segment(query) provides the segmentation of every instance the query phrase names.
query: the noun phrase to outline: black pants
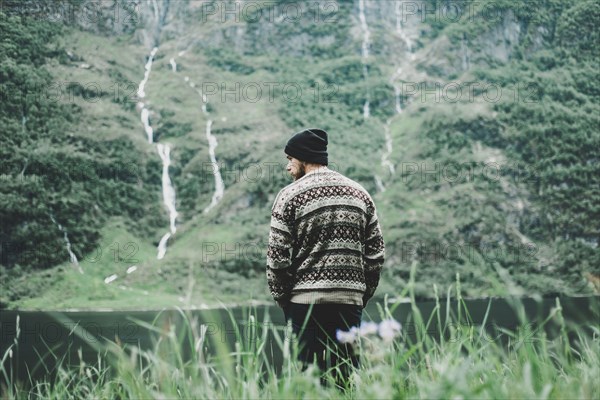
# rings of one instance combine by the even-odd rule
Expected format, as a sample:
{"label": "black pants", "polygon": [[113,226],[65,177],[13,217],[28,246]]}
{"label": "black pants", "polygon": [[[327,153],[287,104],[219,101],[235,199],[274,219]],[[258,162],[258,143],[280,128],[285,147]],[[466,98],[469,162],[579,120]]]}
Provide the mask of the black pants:
{"label": "black pants", "polygon": [[[360,325],[362,314],[362,307],[357,305],[339,304],[304,304],[290,303],[284,310],[286,321],[291,320],[293,332],[298,340],[299,352],[298,357],[305,367],[316,359],[318,366],[322,372],[329,371],[335,379],[336,384],[340,387],[345,388],[345,383],[353,368],[359,367],[359,358],[350,345],[337,343],[336,330],[348,331],[350,327]],[[326,381],[322,378],[322,382]]]}

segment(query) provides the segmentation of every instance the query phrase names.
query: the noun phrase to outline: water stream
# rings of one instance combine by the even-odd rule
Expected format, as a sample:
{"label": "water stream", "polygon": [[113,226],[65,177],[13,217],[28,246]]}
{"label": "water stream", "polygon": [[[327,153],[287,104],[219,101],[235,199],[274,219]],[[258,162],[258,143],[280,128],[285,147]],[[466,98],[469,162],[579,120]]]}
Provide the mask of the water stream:
{"label": "water stream", "polygon": [[169,213],[170,229],[171,234],[175,234],[176,230],[175,222],[178,214],[175,205],[175,191],[172,185],[169,174],[169,167],[171,163],[170,156],[171,147],[167,144],[157,143],[157,149],[160,157],[163,163],[162,177],[163,199],[164,204]]}
{"label": "water stream", "polygon": [[[393,8],[395,9],[396,23],[396,32],[405,45],[405,56],[400,63],[402,65],[407,62],[415,60],[415,54],[412,52],[413,44],[411,39],[405,30],[401,20],[402,16],[400,7],[403,4],[399,3]],[[387,120],[384,126],[385,139],[386,145],[384,152],[382,154],[382,166],[390,171],[391,175],[395,174],[395,166],[389,159],[389,158],[393,151],[393,141],[390,129],[394,117]],[[395,71],[390,80],[390,82],[394,88],[395,96],[395,106],[396,116],[402,113],[402,105],[400,97],[402,91],[396,81],[401,75],[403,70],[402,67],[398,67]],[[377,186],[380,191],[385,191],[385,188],[379,177],[375,176]]]}
{"label": "water stream", "polygon": [[215,179],[215,194],[214,192],[210,205],[203,211],[206,213],[210,211],[214,206],[216,206],[223,196],[224,190],[224,185],[216,158],[215,154],[215,150],[218,145],[217,139],[211,132],[212,120],[208,120],[206,127],[206,134],[209,144],[209,153],[210,157],[213,167],[213,172]]}
{"label": "water stream", "polygon": [[[178,214],[176,210],[175,195],[175,191],[169,175],[169,167],[171,163],[170,155],[171,147],[167,144],[157,143],[156,147],[163,164],[162,171],[162,186],[163,202],[169,214],[169,231],[160,240],[157,249],[157,259],[161,259],[165,256],[167,248],[167,241],[176,231],[176,227],[175,223]],[[140,82],[137,94],[140,100],[145,99],[145,87],[149,79],[154,58],[159,48],[154,46],[145,65],[145,72],[143,80]],[[146,106],[144,102],[140,101],[137,108],[141,108],[141,118],[149,143],[154,143],[153,130],[149,119],[150,111]],[[111,275],[104,281],[107,283],[113,282],[116,278]],[[156,1],[153,1],[156,19],[158,17],[158,11]],[[174,71],[176,70],[176,65],[173,58],[171,64]]]}
{"label": "water stream", "polygon": [[409,57],[411,61],[415,59],[415,55],[412,52],[412,41],[403,28],[403,24],[401,20],[402,16],[401,8],[402,6],[402,2],[396,4],[395,8],[396,24],[396,31],[405,44],[406,48],[406,53]]}
{"label": "water stream", "polygon": [[[137,96],[140,100],[145,99],[145,85],[147,84],[150,74],[154,57],[159,48],[154,47],[145,65],[145,70],[144,77],[140,83],[137,92]],[[140,101],[137,106],[141,109],[141,120],[144,126],[147,137],[149,143],[153,143],[153,129],[150,125],[149,116],[149,110],[145,106],[144,102]]]}
{"label": "water stream", "polygon": [[391,120],[393,119],[389,118],[384,126],[385,137],[386,141],[386,147],[382,155],[382,164],[385,168],[389,168],[390,174],[395,174],[395,167],[393,163],[389,160],[389,156],[393,153],[393,142],[390,130]]}
{"label": "water stream", "polygon": [[[359,18],[361,23],[361,27],[363,31],[363,40],[361,49],[363,68],[363,72],[364,78],[368,85],[368,73],[367,60],[369,56],[370,33],[365,14],[365,0],[359,0]],[[366,120],[370,115],[370,91],[367,85],[366,99],[363,108],[363,116]]]}
{"label": "water stream", "polygon": [[66,249],[69,255],[70,262],[75,265],[80,273],[84,273],[80,265],[76,256],[73,252],[71,248],[71,243],[69,239],[67,231],[61,224],[57,222],[52,214],[49,215],[54,224],[58,227],[59,231],[63,233],[63,238],[65,243]]}
{"label": "water stream", "polygon": [[[207,119],[205,132],[209,146],[209,156],[212,164],[212,168],[215,181],[215,191],[212,197],[211,202],[204,210],[204,213],[208,213],[212,208],[216,206],[223,197],[225,188],[216,157],[216,149],[218,145],[217,138],[212,133],[212,128],[213,120],[209,118],[209,113],[207,108],[208,102],[207,96],[200,90],[196,88],[196,84],[190,80],[189,76],[184,76],[183,80],[201,97],[201,109],[203,114]],[[184,55],[186,51],[179,51],[178,55],[180,56]],[[172,58],[172,65],[175,64],[174,58]],[[177,71],[174,67],[172,71]]]}

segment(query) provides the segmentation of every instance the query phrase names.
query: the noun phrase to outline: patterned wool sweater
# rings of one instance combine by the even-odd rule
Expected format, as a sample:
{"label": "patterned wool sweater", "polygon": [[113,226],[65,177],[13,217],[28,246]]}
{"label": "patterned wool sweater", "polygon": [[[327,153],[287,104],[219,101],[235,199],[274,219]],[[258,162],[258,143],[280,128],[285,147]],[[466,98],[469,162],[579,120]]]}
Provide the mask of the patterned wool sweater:
{"label": "patterned wool sweater", "polygon": [[367,191],[359,184],[337,172],[324,167],[307,174],[281,190],[273,203],[267,258],[267,281],[273,298],[281,305],[290,302],[305,304],[338,303],[364,306],[373,295],[377,286],[384,261],[385,247],[375,205]]}

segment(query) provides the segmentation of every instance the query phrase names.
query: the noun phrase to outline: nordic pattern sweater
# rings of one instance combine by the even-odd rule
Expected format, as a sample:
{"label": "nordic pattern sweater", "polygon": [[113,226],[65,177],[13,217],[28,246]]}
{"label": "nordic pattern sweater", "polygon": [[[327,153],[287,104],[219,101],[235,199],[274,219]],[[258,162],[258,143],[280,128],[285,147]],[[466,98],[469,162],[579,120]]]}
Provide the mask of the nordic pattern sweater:
{"label": "nordic pattern sweater", "polygon": [[280,306],[290,302],[304,304],[316,304],[331,303],[360,305],[364,307],[373,295],[378,284],[385,254],[384,242],[374,203],[367,191],[359,184],[337,172],[326,168],[321,168],[307,174],[281,190],[275,199],[272,210],[267,259],[267,282],[272,295]]}

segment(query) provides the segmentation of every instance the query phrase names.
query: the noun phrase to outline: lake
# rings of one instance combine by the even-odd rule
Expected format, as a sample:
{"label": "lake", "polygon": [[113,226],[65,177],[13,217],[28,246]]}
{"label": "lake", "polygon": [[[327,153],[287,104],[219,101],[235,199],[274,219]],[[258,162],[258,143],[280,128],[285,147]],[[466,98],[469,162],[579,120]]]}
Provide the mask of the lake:
{"label": "lake", "polygon": [[[20,333],[11,358],[7,357],[5,361],[15,377],[25,382],[30,374],[34,381],[53,374],[57,361],[63,358],[69,363],[79,365],[79,349],[82,359],[88,364],[94,364],[97,359],[98,350],[105,340],[117,341],[123,344],[138,346],[143,349],[151,349],[159,336],[142,323],[151,324],[163,332],[180,331],[184,317],[182,310],[174,309],[131,311],[38,311],[0,310],[0,356],[4,356],[9,346],[14,343],[18,328]],[[600,319],[600,296],[578,297],[559,296],[544,298],[515,298],[465,299],[464,303],[471,319],[462,319],[462,323],[481,327],[489,305],[489,314],[485,324],[490,340],[504,340],[498,334],[497,328],[516,330],[519,326],[519,308],[530,322],[525,330],[521,329],[519,339],[527,340],[539,322],[545,320],[556,305],[556,298],[560,301],[566,322],[574,328],[590,331],[589,325],[598,327]],[[195,324],[206,324],[206,337],[212,342],[211,349],[217,340],[232,347],[236,337],[232,319],[237,322],[243,340],[252,327],[249,316],[251,310],[256,324],[274,328],[284,334],[285,323],[283,313],[280,308],[268,304],[249,307],[232,307],[230,313],[223,309],[198,309],[185,311]],[[415,340],[414,312],[409,301],[390,304],[393,317],[403,325],[404,340]],[[281,367],[282,354],[273,337],[269,335],[265,351],[277,370]],[[424,320],[428,320],[436,306],[435,301],[420,301],[415,304]],[[375,301],[371,301],[363,313],[363,321],[381,321]],[[440,300],[441,312],[441,323],[444,324],[447,304],[452,315],[457,316],[457,301],[451,300],[448,305],[445,300]],[[559,327],[557,321],[551,320],[543,327],[550,336],[557,334]],[[438,339],[437,318],[433,318],[427,332]],[[183,351],[192,351],[189,347]]]}

